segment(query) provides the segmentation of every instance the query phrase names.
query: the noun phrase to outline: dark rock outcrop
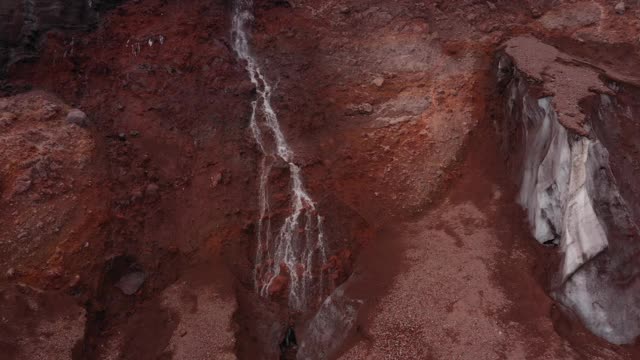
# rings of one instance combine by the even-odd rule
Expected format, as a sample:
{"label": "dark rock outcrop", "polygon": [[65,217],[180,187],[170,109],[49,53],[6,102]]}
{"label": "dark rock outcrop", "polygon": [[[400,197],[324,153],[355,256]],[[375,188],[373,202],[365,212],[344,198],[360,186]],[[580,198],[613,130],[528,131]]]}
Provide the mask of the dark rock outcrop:
{"label": "dark rock outcrop", "polygon": [[0,74],[4,72],[6,66],[16,62],[37,56],[38,50],[43,34],[52,29],[69,30],[86,30],[91,28],[98,20],[101,12],[120,2],[116,0],[74,0],[68,1],[56,0],[52,1],[46,0],[10,0],[0,3]]}

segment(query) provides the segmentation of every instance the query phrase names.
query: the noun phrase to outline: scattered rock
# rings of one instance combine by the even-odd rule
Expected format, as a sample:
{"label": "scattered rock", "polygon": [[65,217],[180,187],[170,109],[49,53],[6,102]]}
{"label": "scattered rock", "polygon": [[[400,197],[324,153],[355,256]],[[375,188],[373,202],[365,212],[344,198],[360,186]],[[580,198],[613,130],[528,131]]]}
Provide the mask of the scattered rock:
{"label": "scattered rock", "polygon": [[31,188],[32,182],[32,181],[27,174],[20,176],[16,181],[14,187],[14,193],[16,194],[20,194],[25,192]]}
{"label": "scattered rock", "polygon": [[15,277],[16,273],[15,269],[12,267],[13,268],[9,268],[6,273],[6,278],[11,279]]}
{"label": "scattered rock", "polygon": [[373,107],[371,104],[367,103],[357,105],[353,104],[348,106],[345,112],[345,115],[349,116],[360,115],[368,115],[373,113]]}
{"label": "scattered rock", "polygon": [[71,109],[68,114],[66,118],[67,122],[78,125],[79,126],[86,126],[87,124],[87,118],[86,114],[82,111],[78,109]]}
{"label": "scattered rock", "polygon": [[126,139],[127,137],[125,133],[119,133],[118,135],[118,139],[121,141],[126,141]]}
{"label": "scattered rock", "polygon": [[531,10],[531,14],[532,18],[536,19],[541,17],[542,15],[542,13],[540,9],[536,8],[532,8]]}
{"label": "scattered rock", "polygon": [[130,130],[129,136],[130,136],[134,138],[136,138],[140,136],[140,135],[139,131],[135,130],[131,131]]}
{"label": "scattered rock", "polygon": [[211,178],[211,187],[214,188],[222,182],[223,176],[222,172],[218,172],[213,176]]}
{"label": "scattered rock", "polygon": [[132,295],[136,293],[140,288],[144,282],[146,277],[145,273],[141,271],[137,271],[125,275],[120,279],[116,285],[116,287],[120,289],[125,295]]}
{"label": "scattered rock", "polygon": [[47,120],[51,119],[56,116],[60,108],[58,105],[50,103],[47,104],[45,104],[42,108],[43,113],[43,117],[46,121]]}
{"label": "scattered rock", "polygon": [[13,113],[7,112],[0,112],[0,126],[7,127],[13,124],[13,123],[16,119],[16,117]]}
{"label": "scattered rock", "polygon": [[616,4],[614,9],[617,14],[622,15],[626,12],[626,6],[624,2],[625,1],[621,1]]}
{"label": "scattered rock", "polygon": [[288,277],[283,275],[279,275],[272,281],[268,288],[269,295],[273,296],[281,293],[287,288],[289,281]]}
{"label": "scattered rock", "polygon": [[54,266],[46,271],[45,274],[47,278],[52,279],[56,279],[62,276],[63,272],[63,269],[59,266]]}
{"label": "scattered rock", "polygon": [[159,187],[158,185],[154,183],[150,183],[146,188],[145,191],[145,196],[152,197],[154,197],[158,195]]}
{"label": "scattered rock", "polygon": [[81,278],[79,274],[76,274],[69,282],[67,286],[70,288],[74,288],[78,286]]}
{"label": "scattered rock", "polygon": [[378,116],[375,120],[375,127],[383,127],[409,121],[413,121],[419,118],[419,116],[427,110],[431,103],[431,99],[424,96],[414,89],[406,89],[406,90],[397,95],[396,97],[378,105],[378,109],[376,115]]}
{"label": "scattered rock", "polygon": [[134,202],[141,199],[143,195],[141,190],[137,189],[136,189],[132,191],[130,199],[131,202]]}
{"label": "scattered rock", "polygon": [[375,86],[380,87],[384,84],[384,78],[380,77],[376,77],[372,82]]}

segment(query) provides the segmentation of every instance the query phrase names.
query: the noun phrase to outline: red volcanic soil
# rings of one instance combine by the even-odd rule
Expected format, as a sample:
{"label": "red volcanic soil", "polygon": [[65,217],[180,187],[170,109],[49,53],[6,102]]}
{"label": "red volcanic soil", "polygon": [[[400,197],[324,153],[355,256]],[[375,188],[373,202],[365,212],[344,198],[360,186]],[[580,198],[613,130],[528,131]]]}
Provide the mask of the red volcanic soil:
{"label": "red volcanic soil", "polygon": [[[291,313],[286,306],[286,277],[268,300],[255,295],[252,275],[256,236],[259,152],[247,127],[255,91],[230,44],[231,1],[130,0],[105,14],[93,32],[56,31],[45,34],[38,60],[11,65],[0,100],[0,227],[0,275],[0,315],[11,323],[0,328],[0,350],[19,360],[45,353],[60,359],[278,359],[285,331],[292,325],[301,344],[312,313]],[[252,45],[268,79],[275,84],[273,102],[310,192],[324,217],[331,258],[324,270],[354,298],[365,299],[353,330],[336,338],[331,358],[449,359],[633,358],[633,348],[607,345],[562,313],[545,293],[558,263],[555,249],[541,247],[530,237],[522,210],[514,203],[516,188],[512,168],[492,127],[501,117],[492,61],[502,42],[516,35],[532,34],[576,57],[597,63],[634,86],[632,65],[616,55],[638,56],[638,40],[631,35],[638,23],[636,6],[617,16],[609,1],[328,1],[256,1]],[[286,211],[288,171],[284,167],[273,170],[274,219]],[[74,107],[88,115],[82,127],[67,121],[66,115]],[[632,144],[611,155],[621,165],[634,151]],[[295,359],[297,349],[289,347],[283,356]]]}
{"label": "red volcanic soil", "polygon": [[[89,116],[86,128],[70,127],[63,118],[70,105],[62,105],[57,125],[72,131],[66,144],[72,155],[88,157],[82,170],[71,173],[62,168],[60,181],[73,196],[69,201],[33,200],[31,195],[39,188],[30,188],[14,201],[36,209],[46,206],[52,214],[75,211],[75,218],[43,223],[42,237],[55,225],[65,236],[44,238],[49,248],[26,251],[19,259],[2,258],[2,270],[15,269],[16,276],[11,281],[67,293],[87,310],[86,334],[73,353],[80,358],[150,358],[178,351],[170,348],[171,340],[184,318],[163,302],[167,287],[190,276],[213,287],[212,300],[223,297],[228,304],[218,323],[224,329],[235,309],[232,283],[223,280],[230,276],[223,263],[233,271],[240,285],[248,281],[247,269],[251,260],[247,250],[254,218],[256,151],[245,130],[252,90],[242,66],[238,64],[228,45],[228,9],[220,2],[198,1],[187,4],[152,1],[124,5],[111,12],[95,32],[88,34],[48,33],[39,62],[17,65],[11,69],[10,79],[16,87],[29,86],[55,94],[65,102],[83,110]],[[124,276],[136,272],[144,273],[144,283],[131,295],[126,295],[116,286]],[[80,135],[90,138],[92,148],[86,151],[77,145]],[[191,279],[184,296],[201,287]],[[221,340],[231,352],[233,330],[229,328],[230,337]],[[51,196],[70,197],[55,187]],[[198,268],[202,275],[188,275]]]}

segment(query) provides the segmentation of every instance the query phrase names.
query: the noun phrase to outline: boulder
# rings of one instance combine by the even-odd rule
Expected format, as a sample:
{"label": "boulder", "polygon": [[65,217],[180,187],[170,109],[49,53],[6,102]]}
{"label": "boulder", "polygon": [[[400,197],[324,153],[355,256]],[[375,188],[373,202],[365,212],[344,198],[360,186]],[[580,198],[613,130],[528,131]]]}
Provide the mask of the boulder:
{"label": "boulder", "polygon": [[384,78],[380,77],[376,77],[372,82],[375,86],[380,87],[384,84]]}
{"label": "boulder", "polygon": [[87,115],[82,111],[78,109],[71,109],[67,115],[66,119],[68,123],[75,124],[79,126],[86,126],[88,122],[87,121]]}
{"label": "boulder", "polygon": [[348,106],[345,112],[346,116],[365,115],[369,115],[373,113],[373,107],[371,104],[367,103],[362,103],[364,104],[359,104],[357,105],[353,104]]}
{"label": "boulder", "polygon": [[132,295],[136,293],[140,288],[144,282],[146,277],[145,273],[140,271],[136,271],[125,275],[120,279],[116,285],[125,295]]}

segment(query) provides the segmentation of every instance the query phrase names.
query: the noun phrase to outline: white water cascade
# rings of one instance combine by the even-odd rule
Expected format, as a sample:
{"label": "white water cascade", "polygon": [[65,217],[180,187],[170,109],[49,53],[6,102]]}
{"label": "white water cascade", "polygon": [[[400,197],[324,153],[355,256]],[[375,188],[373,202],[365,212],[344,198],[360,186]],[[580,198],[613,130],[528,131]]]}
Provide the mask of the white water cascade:
{"label": "white water cascade", "polygon": [[[279,124],[278,117],[271,104],[272,88],[263,73],[255,57],[251,54],[247,26],[253,19],[252,10],[253,0],[235,0],[232,24],[233,47],[239,58],[246,62],[246,69],[258,95],[251,105],[250,129],[263,156],[259,168],[259,216],[257,230],[257,245],[254,272],[254,284],[260,295],[268,297],[273,284],[283,278],[288,278],[288,305],[295,310],[305,310],[314,300],[321,301],[326,288],[325,281],[321,268],[327,261],[327,253],[323,230],[323,217],[318,213],[316,204],[305,189],[300,167],[294,163],[294,153],[288,144]],[[285,162],[290,174],[290,211],[277,231],[273,231],[272,227],[269,184],[271,171],[274,165],[281,161]]]}

